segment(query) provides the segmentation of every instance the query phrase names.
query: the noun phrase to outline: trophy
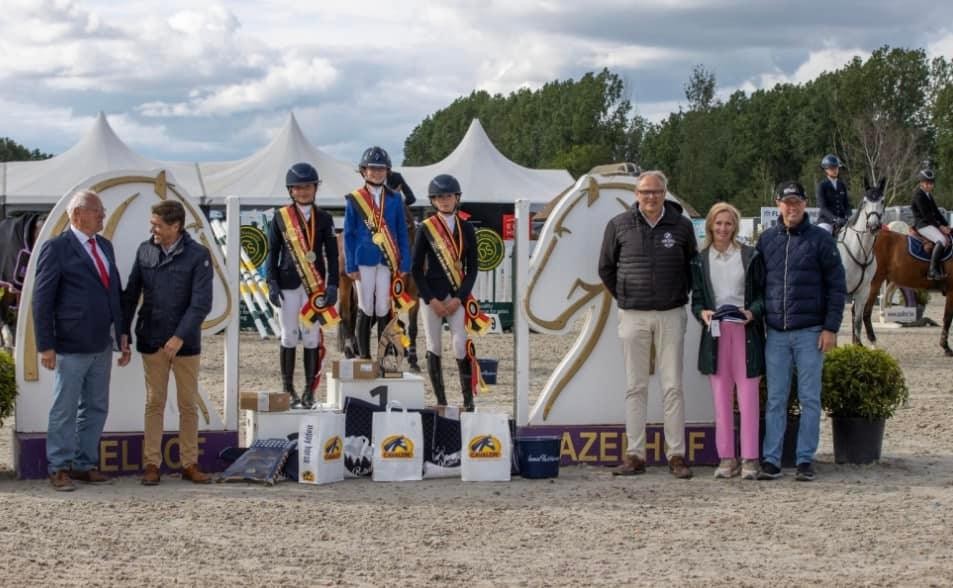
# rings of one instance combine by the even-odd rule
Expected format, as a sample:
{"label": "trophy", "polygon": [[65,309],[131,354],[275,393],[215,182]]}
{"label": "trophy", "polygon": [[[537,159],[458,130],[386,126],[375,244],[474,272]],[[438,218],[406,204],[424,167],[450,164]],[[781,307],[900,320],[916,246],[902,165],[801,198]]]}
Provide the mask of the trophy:
{"label": "trophy", "polygon": [[377,359],[380,371],[380,378],[403,378],[403,372],[402,367],[405,349],[409,346],[409,340],[405,333],[402,325],[396,316],[388,323],[381,334],[378,344]]}

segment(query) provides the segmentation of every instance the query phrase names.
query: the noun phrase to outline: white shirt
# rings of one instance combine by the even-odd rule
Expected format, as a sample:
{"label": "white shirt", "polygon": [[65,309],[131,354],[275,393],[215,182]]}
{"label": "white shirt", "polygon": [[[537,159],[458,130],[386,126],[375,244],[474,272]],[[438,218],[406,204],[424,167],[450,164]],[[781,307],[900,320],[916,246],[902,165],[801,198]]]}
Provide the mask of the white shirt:
{"label": "white shirt", "polygon": [[299,211],[302,215],[305,221],[311,220],[310,219],[312,208],[312,204],[304,205],[296,204]]}
{"label": "white shirt", "polygon": [[[94,266],[96,265],[95,257],[94,257],[90,246],[88,242],[90,238],[94,238],[94,235],[87,235],[83,232],[72,225],[70,225],[71,230],[74,235],[80,242],[82,248],[93,262]],[[98,241],[95,241],[95,246],[100,257],[108,272],[109,270],[109,261],[102,248],[99,246]]]}
{"label": "white shirt", "polygon": [[453,233],[455,229],[455,225],[456,215],[454,214],[449,214],[449,215],[442,213],[438,213],[446,224],[451,233]]}
{"label": "white shirt", "polygon": [[712,285],[716,309],[724,305],[732,305],[744,309],[745,280],[743,263],[740,248],[732,244],[724,253],[720,252],[713,246],[709,249],[709,272]]}
{"label": "white shirt", "polygon": [[659,216],[654,222],[649,219],[639,207],[639,212],[642,216],[645,221],[653,228],[659,223],[664,216],[665,212],[664,203],[662,209],[662,210]]}

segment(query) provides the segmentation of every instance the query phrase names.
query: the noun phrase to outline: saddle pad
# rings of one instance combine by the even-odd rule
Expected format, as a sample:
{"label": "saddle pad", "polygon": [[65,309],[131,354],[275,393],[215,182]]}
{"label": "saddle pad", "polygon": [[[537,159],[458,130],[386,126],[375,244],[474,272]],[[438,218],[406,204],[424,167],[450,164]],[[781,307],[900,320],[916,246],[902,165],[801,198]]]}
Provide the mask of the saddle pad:
{"label": "saddle pad", "polygon": [[[924,251],[923,244],[919,239],[908,235],[907,237],[908,247],[908,253],[913,257],[921,261],[928,262],[930,261],[930,256]],[[953,247],[948,247],[941,261],[946,262],[953,257]]]}

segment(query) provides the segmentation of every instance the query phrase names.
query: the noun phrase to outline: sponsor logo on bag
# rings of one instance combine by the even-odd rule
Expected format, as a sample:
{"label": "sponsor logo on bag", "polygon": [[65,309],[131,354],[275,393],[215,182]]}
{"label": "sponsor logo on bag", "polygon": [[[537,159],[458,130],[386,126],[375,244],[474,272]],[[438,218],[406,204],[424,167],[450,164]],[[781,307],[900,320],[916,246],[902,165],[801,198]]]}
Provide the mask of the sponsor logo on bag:
{"label": "sponsor logo on bag", "polygon": [[302,480],[303,480],[307,482],[311,482],[315,481],[315,475],[312,471],[308,470],[306,470],[301,474]]}
{"label": "sponsor logo on bag", "polygon": [[[305,430],[302,442],[302,449],[303,463],[306,465],[310,465],[311,461],[311,449],[314,439],[313,440],[315,426],[312,424],[305,425]],[[310,481],[306,475],[304,479]],[[312,481],[313,479],[313,473],[312,475]]]}
{"label": "sponsor logo on bag", "polygon": [[412,440],[401,434],[387,436],[381,444],[381,456],[384,458],[414,458],[414,444]]}
{"label": "sponsor logo on bag", "polygon": [[325,442],[323,450],[323,459],[326,461],[332,461],[340,459],[342,456],[343,443],[340,436],[334,435],[336,436],[331,437]]}
{"label": "sponsor logo on bag", "polygon": [[491,435],[479,435],[472,438],[468,444],[468,454],[470,458],[482,459],[487,458],[493,459],[502,457],[502,444],[498,437]]}

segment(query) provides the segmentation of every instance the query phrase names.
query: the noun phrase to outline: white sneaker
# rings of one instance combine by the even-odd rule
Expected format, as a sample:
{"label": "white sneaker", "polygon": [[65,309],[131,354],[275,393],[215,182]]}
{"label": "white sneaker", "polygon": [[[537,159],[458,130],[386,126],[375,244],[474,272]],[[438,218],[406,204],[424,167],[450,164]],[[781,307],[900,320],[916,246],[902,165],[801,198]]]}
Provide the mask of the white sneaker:
{"label": "white sneaker", "polygon": [[758,460],[744,459],[741,465],[741,478],[745,480],[756,480],[760,468]]}
{"label": "white sneaker", "polygon": [[736,459],[722,459],[719,465],[714,472],[714,478],[719,479],[728,479],[737,476],[740,471],[740,466]]}

